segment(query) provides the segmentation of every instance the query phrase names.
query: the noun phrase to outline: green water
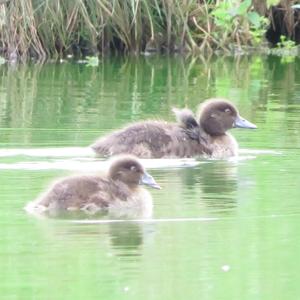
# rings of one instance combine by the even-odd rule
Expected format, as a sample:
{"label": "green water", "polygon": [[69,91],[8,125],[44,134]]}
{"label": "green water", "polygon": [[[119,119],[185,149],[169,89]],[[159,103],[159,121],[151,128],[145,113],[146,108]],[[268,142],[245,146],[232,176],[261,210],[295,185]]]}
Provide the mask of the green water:
{"label": "green water", "polygon": [[[137,59],[106,59],[95,69],[79,64],[47,64],[43,66],[0,66],[0,291],[1,299],[227,299],[300,299],[299,275],[300,257],[300,155],[300,59],[284,59],[273,57],[213,58],[206,60],[149,57]],[[153,220],[149,222],[73,223],[67,220],[42,220],[27,214],[23,209],[24,205],[35,198],[57,177],[84,171],[96,171],[105,162],[95,159],[86,147],[99,136],[135,120],[154,118],[174,120],[170,108],[187,106],[194,110],[202,100],[214,96],[221,96],[231,99],[238,107],[241,114],[259,127],[257,131],[235,130],[231,131],[239,142],[241,150],[239,159],[224,161],[202,161],[195,167],[182,167],[180,161],[171,162],[164,160],[145,163],[163,189],[159,191],[151,190],[154,203]]]}

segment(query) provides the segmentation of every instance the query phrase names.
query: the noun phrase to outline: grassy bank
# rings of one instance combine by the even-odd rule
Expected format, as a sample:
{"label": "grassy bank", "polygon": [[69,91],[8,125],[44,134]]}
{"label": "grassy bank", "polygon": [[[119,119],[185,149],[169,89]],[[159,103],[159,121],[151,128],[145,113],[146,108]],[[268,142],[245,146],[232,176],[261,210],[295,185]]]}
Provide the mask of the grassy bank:
{"label": "grassy bank", "polygon": [[132,53],[149,52],[153,51],[164,52],[187,52],[191,53],[208,52],[218,49],[226,50],[243,45],[257,45],[261,43],[267,23],[267,19],[260,16],[262,9],[266,9],[267,1],[235,0],[187,0],[183,1],[175,0],[51,0],[29,0],[25,1],[5,0],[0,0],[0,49],[3,56],[11,60],[26,59],[30,57],[41,59],[68,55],[83,56],[114,51]]}

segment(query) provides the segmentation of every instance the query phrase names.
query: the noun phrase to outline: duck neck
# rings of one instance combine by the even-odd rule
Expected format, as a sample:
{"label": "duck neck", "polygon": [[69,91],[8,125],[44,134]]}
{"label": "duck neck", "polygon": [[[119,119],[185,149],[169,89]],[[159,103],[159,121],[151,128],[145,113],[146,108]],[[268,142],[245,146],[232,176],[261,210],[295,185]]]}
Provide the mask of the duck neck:
{"label": "duck neck", "polygon": [[222,131],[212,131],[208,130],[204,127],[201,124],[200,127],[200,133],[203,137],[206,136],[208,140],[210,138],[215,138],[222,137],[227,135],[226,132]]}
{"label": "duck neck", "polygon": [[114,193],[118,198],[123,199],[127,199],[130,195],[132,192],[132,190],[129,185],[125,184],[123,181],[119,180],[112,180],[111,178],[111,182],[114,187]]}
{"label": "duck neck", "polygon": [[126,182],[126,183],[120,180],[117,180],[118,183],[116,183],[120,186],[121,184],[124,188],[125,189],[128,191],[132,192],[138,190],[140,187],[141,186],[136,183]]}

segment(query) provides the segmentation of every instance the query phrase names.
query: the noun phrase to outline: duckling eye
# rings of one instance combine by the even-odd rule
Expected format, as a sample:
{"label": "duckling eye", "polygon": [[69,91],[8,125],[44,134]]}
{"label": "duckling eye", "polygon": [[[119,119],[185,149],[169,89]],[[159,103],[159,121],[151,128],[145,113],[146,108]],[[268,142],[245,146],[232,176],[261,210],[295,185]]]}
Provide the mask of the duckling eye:
{"label": "duckling eye", "polygon": [[227,108],[223,111],[226,113],[231,113],[231,110],[228,108]]}
{"label": "duckling eye", "polygon": [[136,171],[136,167],[135,166],[131,166],[130,169],[132,171]]}

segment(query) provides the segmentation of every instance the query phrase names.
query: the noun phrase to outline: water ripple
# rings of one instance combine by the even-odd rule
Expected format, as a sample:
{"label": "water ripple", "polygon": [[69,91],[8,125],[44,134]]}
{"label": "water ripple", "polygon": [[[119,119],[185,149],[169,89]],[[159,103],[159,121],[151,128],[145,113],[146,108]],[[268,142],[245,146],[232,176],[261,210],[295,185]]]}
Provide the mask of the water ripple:
{"label": "water ripple", "polygon": [[[58,148],[41,148],[7,149],[0,149],[0,158],[13,158],[14,161],[10,163],[0,163],[0,169],[5,170],[63,170],[98,171],[107,168],[108,162],[103,158],[96,158],[95,155],[91,149],[87,147],[62,147]],[[209,162],[213,160],[200,161],[194,158],[173,159],[140,159],[143,164],[147,169],[193,167],[203,163]],[[228,161],[234,163],[242,161],[254,159],[259,155],[278,155],[282,153],[276,151],[268,150],[240,149],[240,156],[229,158]],[[34,158],[38,158],[40,160],[34,160]]]}
{"label": "water ripple", "polygon": [[[5,170],[54,170],[87,171],[97,171],[107,169],[110,161],[106,161],[94,159],[91,158],[90,160],[71,159],[67,160],[66,159],[47,161],[30,161],[10,163],[0,163],[0,169]],[[170,168],[174,168],[193,167],[203,162],[196,161],[195,159],[141,159],[142,164],[148,169]]]}

